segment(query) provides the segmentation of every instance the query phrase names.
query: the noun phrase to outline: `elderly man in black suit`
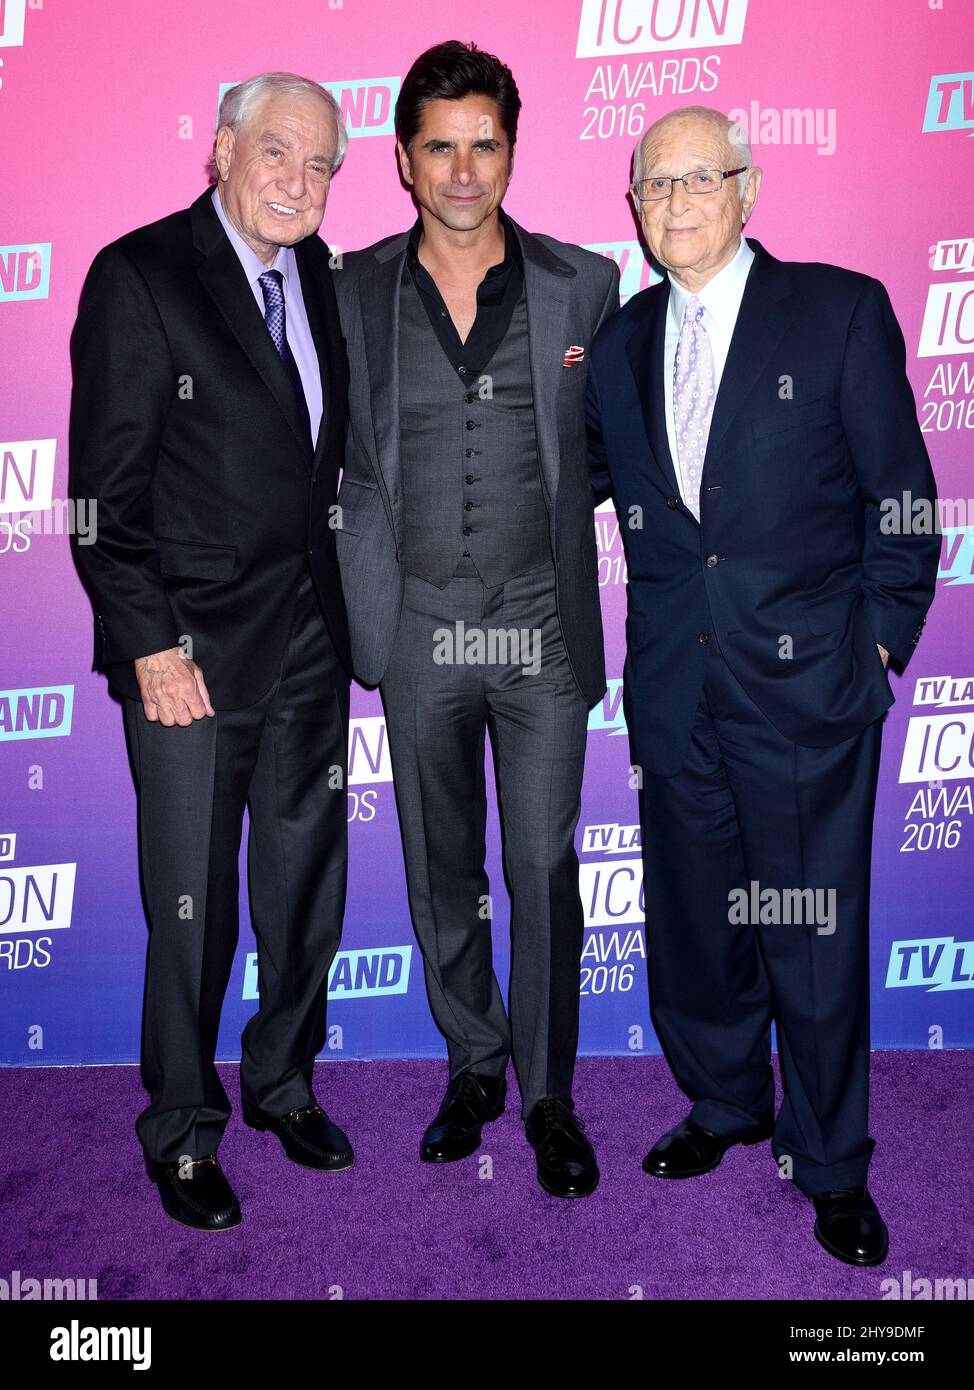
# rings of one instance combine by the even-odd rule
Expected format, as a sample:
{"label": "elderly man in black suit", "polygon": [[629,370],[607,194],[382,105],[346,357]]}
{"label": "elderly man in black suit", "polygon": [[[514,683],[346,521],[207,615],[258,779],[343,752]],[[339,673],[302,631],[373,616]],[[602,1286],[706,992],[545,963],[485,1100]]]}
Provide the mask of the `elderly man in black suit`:
{"label": "elderly man in black suit", "polygon": [[317,1104],[312,1086],[314,1060],[324,1041],[328,971],[340,941],[346,882],[345,758],[349,694],[347,625],[330,522],[346,430],[348,373],[327,248],[316,235],[347,139],[335,101],[318,84],[288,73],[267,73],[240,84],[224,96],[211,165],[213,184],[188,208],[122,237],[98,253],[86,280],[72,337],[71,494],[97,500],[98,540],[75,551],[95,611],[96,663],[121,699],[139,798],[143,887],[150,929],[142,1033],[142,1075],[151,1100],[136,1123],[148,1170],[169,1216],[191,1227],[216,1231],[240,1224],[240,1205],[215,1156],[231,1110],[214,1062],[220,1014],[238,936],[238,858],[244,809],[250,807],[250,903],[257,940],[260,1005],[242,1035],[241,1083],[245,1121],[278,1134],[288,1158],[321,1171],[348,1168],[354,1160],[347,1138]]}

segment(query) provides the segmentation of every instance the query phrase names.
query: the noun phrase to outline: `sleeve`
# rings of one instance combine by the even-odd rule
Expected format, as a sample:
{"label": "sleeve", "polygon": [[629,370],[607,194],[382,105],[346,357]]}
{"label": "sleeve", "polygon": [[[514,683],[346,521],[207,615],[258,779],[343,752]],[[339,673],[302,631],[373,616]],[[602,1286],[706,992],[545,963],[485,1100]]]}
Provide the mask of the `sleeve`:
{"label": "sleeve", "polygon": [[865,507],[865,531],[863,552],[865,613],[875,641],[888,650],[900,665],[906,666],[918,641],[935,591],[941,541],[934,476],[916,414],[916,404],[905,368],[905,343],[886,290],[878,281],[870,278],[860,296],[850,323],[842,371],[840,406],[845,433]]}
{"label": "sleeve", "polygon": [[73,499],[85,498],[93,508],[95,523],[89,545],[72,538],[76,563],[94,604],[97,639],[96,664],[103,667],[177,646],[178,632],[159,571],[154,538],[151,489],[167,415],[174,397],[176,377],[164,328],[154,300],[136,266],[119,247],[107,247],[95,258],[84,285],[70,344],[72,387],[69,428],[69,492]]}

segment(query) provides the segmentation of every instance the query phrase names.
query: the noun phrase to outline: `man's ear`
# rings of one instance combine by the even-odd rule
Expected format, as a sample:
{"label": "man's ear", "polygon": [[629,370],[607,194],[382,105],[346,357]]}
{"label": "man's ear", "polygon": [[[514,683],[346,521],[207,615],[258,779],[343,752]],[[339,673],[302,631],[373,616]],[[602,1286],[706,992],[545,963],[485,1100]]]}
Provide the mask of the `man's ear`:
{"label": "man's ear", "polygon": [[746,224],[755,206],[760,189],[763,176],[763,168],[754,165],[748,172],[744,197],[742,201],[742,224]]}
{"label": "man's ear", "polygon": [[229,126],[221,126],[217,133],[215,144],[215,157],[221,180],[225,180],[228,174],[235,146],[235,133]]}
{"label": "man's ear", "polygon": [[398,139],[396,145],[397,155],[402,176],[406,183],[411,186],[413,182],[413,178],[411,168],[408,151]]}

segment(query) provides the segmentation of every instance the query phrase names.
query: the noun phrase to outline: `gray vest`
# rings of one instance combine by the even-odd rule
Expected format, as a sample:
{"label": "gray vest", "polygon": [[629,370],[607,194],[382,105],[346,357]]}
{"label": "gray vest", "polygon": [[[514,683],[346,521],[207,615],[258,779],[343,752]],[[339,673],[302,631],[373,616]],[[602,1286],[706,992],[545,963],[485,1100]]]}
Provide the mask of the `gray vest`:
{"label": "gray vest", "polygon": [[451,365],[432,328],[419,292],[407,273],[400,288],[399,369],[400,439],[403,518],[403,561],[405,570],[443,589],[455,574],[478,574],[486,586],[493,587],[551,561],[547,510],[542,485],[535,427],[525,295],[521,296],[504,340],[486,370],[492,384],[493,399],[481,399],[480,381],[465,382]]}

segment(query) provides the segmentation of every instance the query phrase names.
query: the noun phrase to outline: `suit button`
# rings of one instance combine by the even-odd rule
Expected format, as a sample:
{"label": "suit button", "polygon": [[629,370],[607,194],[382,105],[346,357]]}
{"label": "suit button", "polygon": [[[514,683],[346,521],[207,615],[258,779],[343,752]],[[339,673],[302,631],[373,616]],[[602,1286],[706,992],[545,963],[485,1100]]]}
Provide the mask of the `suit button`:
{"label": "suit button", "polygon": [[702,645],[707,645],[709,641],[709,636],[707,632],[700,632],[698,635],[698,642]]}
{"label": "suit button", "polygon": [[666,499],[667,506],[671,509],[676,509],[679,504],[679,499],[675,496],[668,496]]}
{"label": "suit button", "polygon": [[706,564],[708,568],[715,568],[719,562],[719,557],[714,554],[711,555],[706,558]]}
{"label": "suit button", "polygon": [[462,529],[462,533],[465,537],[469,537],[473,533],[472,528],[468,526],[464,526]]}

